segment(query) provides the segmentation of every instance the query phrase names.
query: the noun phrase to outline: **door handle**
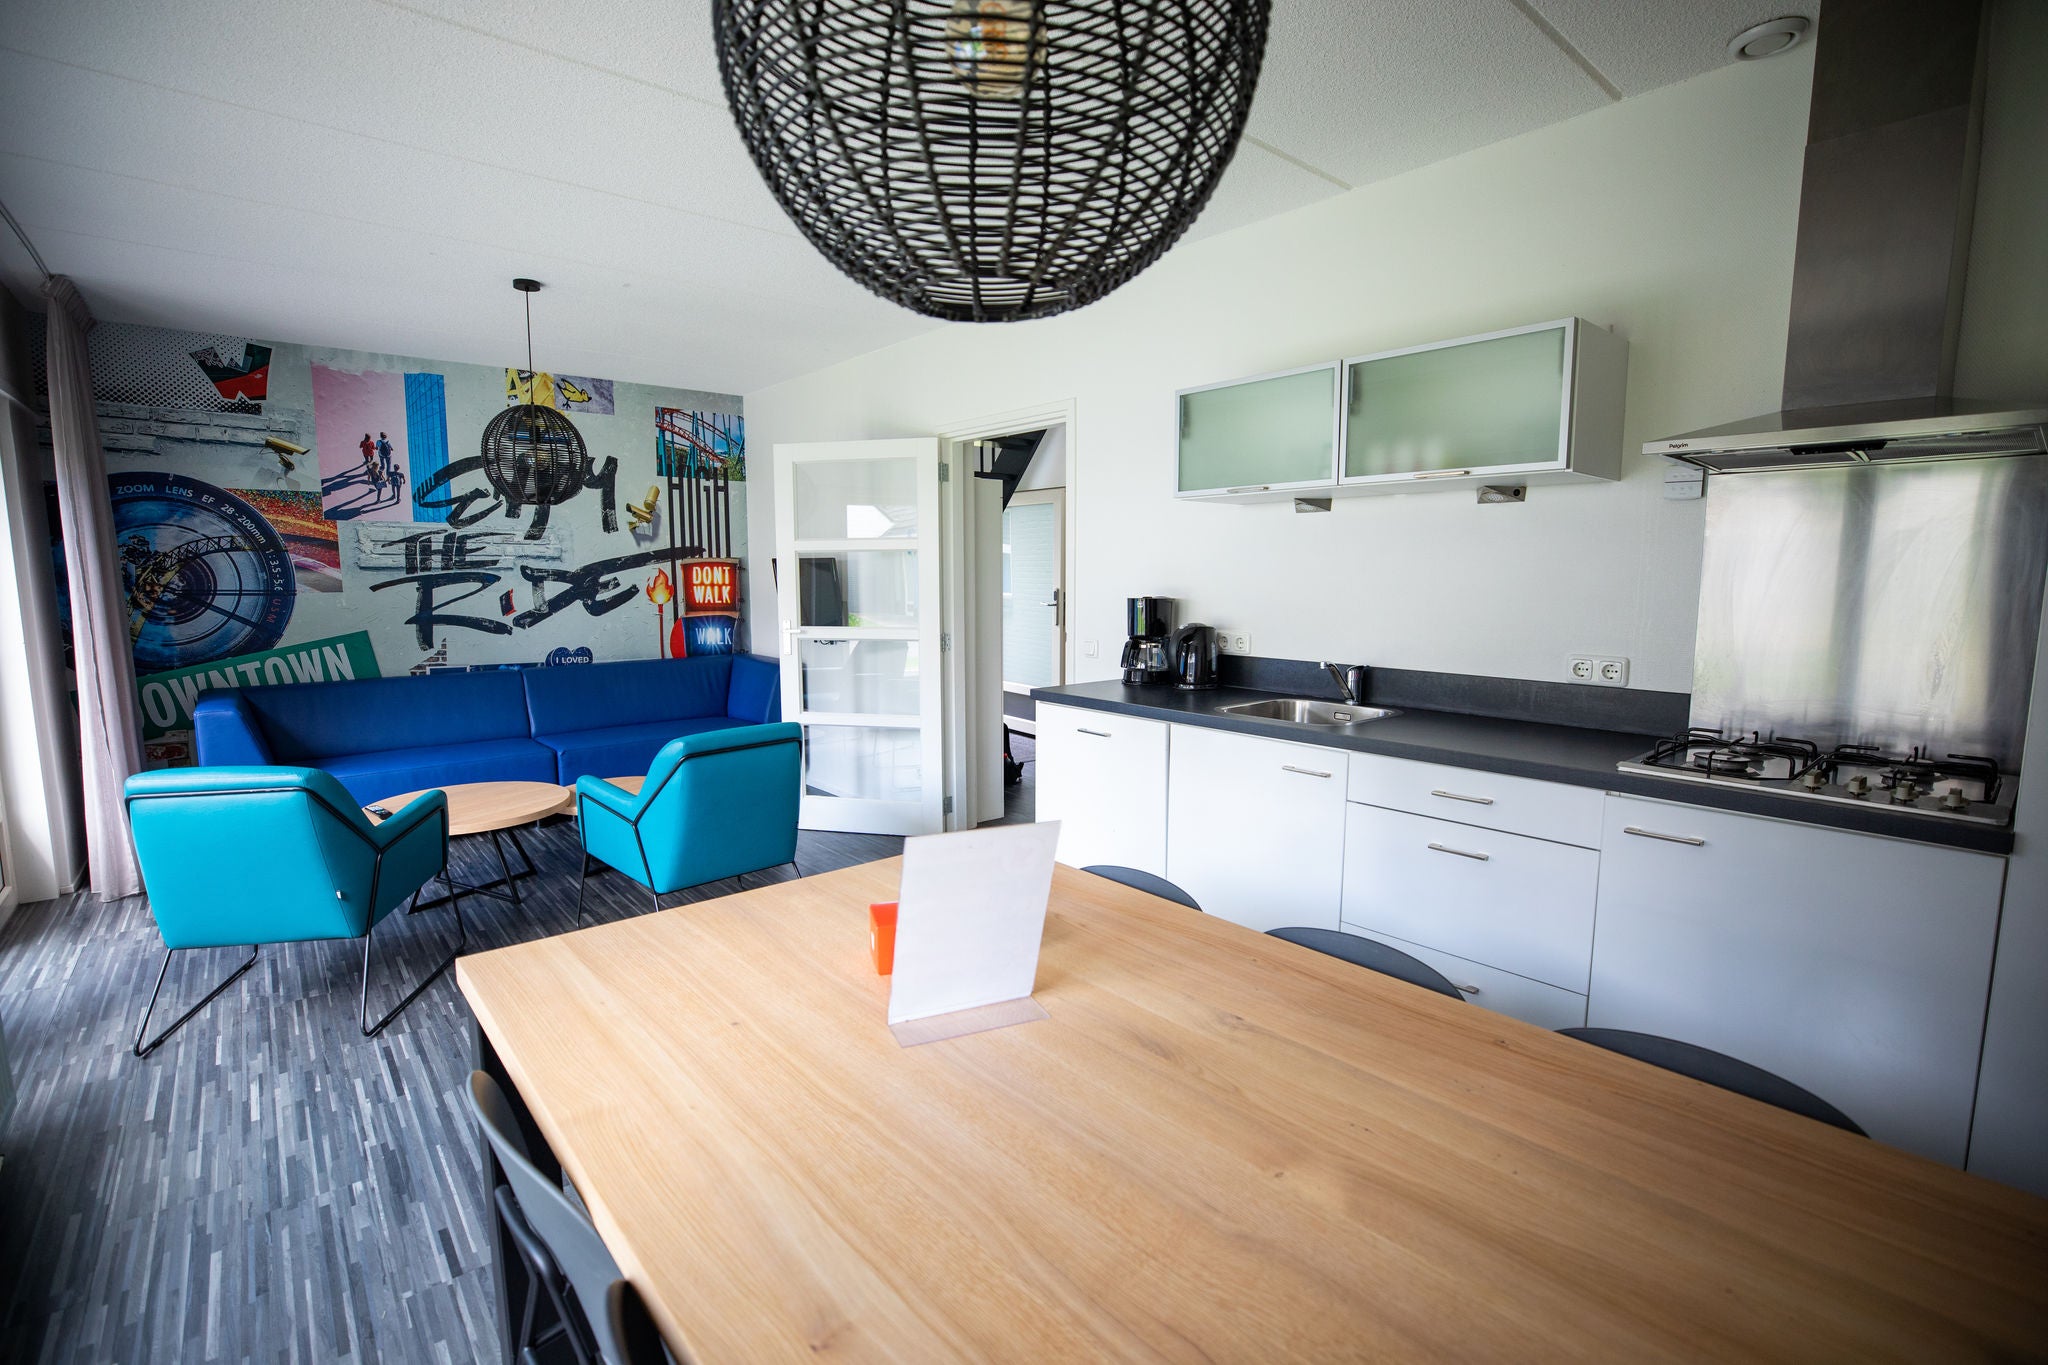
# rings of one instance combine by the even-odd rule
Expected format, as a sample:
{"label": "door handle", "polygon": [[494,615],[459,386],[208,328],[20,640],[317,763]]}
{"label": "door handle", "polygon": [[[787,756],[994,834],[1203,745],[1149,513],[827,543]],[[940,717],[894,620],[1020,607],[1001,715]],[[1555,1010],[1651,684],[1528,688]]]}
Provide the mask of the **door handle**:
{"label": "door handle", "polygon": [[1494,798],[1458,794],[1443,790],[1435,789],[1430,792],[1431,795],[1440,798],[1482,805],[1489,805],[1494,804]]}
{"label": "door handle", "polygon": [[1333,775],[1329,772],[1305,769],[1291,765],[1283,765],[1282,770],[1288,772],[1319,778],[1326,779]]}
{"label": "door handle", "polygon": [[1463,984],[1454,983],[1459,991],[1468,995],[1475,996],[1481,992],[1481,988],[1475,985]]}
{"label": "door handle", "polygon": [[1418,480],[1443,479],[1467,476],[1472,472],[1468,469],[1448,469],[1444,470],[1414,472],[1410,475],[1411,479]]}
{"label": "door handle", "polygon": [[1706,841],[1700,837],[1671,834],[1625,825],[1623,832],[1630,835],[1695,846],[1704,846]]}
{"label": "door handle", "polygon": [[1430,850],[1453,855],[1477,861],[1490,861],[1490,854],[1464,850],[1433,842],[1426,845]]}
{"label": "door handle", "polygon": [[1076,733],[1095,737],[1108,738],[1112,737],[1109,733],[1085,728],[1077,728]]}
{"label": "door handle", "polygon": [[1225,488],[1226,494],[1238,494],[1269,491],[1271,485],[1257,485]]}

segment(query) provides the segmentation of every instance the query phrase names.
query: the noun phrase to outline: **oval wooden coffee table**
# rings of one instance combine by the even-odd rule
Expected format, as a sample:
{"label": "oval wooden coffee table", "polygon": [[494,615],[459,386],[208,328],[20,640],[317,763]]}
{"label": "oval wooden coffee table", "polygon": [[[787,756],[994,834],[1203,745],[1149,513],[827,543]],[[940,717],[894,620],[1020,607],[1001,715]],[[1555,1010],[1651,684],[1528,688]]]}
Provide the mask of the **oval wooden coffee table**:
{"label": "oval wooden coffee table", "polygon": [[[537,874],[532,861],[518,839],[515,827],[557,814],[569,813],[574,807],[573,789],[550,783],[522,781],[497,781],[449,785],[439,788],[447,799],[450,837],[489,834],[504,876],[483,885],[456,884],[444,874],[451,887],[520,904],[517,879]],[[431,788],[385,798],[364,808],[369,818],[380,823]],[[516,874],[512,871],[499,838],[501,832],[510,837],[525,866]],[[420,908],[442,903],[438,900],[421,903]]]}

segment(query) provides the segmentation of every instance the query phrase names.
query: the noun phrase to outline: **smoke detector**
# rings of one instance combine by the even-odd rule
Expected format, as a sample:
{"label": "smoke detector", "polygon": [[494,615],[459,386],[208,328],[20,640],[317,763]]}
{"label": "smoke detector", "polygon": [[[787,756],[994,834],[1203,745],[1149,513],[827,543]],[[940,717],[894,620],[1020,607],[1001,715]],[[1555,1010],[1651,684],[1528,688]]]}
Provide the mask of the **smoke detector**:
{"label": "smoke detector", "polygon": [[1728,43],[1727,50],[1731,60],[1740,61],[1758,60],[1780,54],[1798,45],[1810,32],[1812,24],[1808,17],[1786,16],[1755,25],[1735,35]]}

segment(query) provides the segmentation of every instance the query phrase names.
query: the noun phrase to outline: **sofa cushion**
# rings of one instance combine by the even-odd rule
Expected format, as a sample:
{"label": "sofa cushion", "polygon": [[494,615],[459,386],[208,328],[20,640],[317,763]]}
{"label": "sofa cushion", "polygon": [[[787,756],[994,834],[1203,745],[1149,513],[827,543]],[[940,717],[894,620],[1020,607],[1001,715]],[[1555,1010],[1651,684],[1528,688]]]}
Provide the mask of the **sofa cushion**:
{"label": "sofa cushion", "polygon": [[359,803],[367,803],[407,792],[482,781],[516,781],[555,782],[557,765],[553,750],[524,738],[487,740],[358,753],[324,758],[318,765],[342,783]]}
{"label": "sofa cushion", "polygon": [[620,726],[678,719],[726,716],[732,657],[702,656],[683,659],[662,659],[539,668],[524,671],[525,703],[533,736],[572,734],[596,726]]}
{"label": "sofa cushion", "polygon": [[648,722],[561,734],[536,736],[538,742],[549,747],[557,757],[555,780],[567,786],[585,774],[605,778],[645,775],[657,753],[671,740],[688,735],[732,728],[738,723],[723,714],[716,716]]}
{"label": "sofa cushion", "polygon": [[426,675],[244,688],[239,695],[254,714],[276,762],[333,768],[326,760],[332,756],[455,745],[479,741],[529,738],[524,690],[518,671],[435,672]]}

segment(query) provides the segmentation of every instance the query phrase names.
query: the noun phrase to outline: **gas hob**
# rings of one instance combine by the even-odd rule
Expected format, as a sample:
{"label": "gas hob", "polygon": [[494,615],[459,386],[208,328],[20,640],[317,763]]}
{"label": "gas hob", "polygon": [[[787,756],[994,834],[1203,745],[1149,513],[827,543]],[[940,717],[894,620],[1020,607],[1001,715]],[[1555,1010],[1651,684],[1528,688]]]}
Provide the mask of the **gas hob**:
{"label": "gas hob", "polygon": [[1646,754],[1617,765],[1623,771],[1764,791],[1795,800],[1831,801],[2003,827],[2012,824],[2012,797],[1996,760],[1968,755],[1931,755],[1916,746],[1901,755],[1870,745],[1843,745],[1824,751],[1813,742],[1756,735],[1732,736],[1709,730],[1694,729],[1662,741]]}

